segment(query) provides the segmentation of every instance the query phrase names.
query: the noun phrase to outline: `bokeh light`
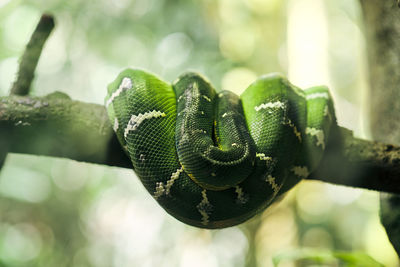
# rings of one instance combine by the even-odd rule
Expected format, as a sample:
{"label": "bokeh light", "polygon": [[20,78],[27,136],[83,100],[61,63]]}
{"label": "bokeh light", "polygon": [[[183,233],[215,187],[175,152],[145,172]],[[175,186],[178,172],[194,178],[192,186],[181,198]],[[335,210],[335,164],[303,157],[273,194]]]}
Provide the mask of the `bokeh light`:
{"label": "bokeh light", "polygon": [[[237,0],[169,1],[165,0],[61,1],[16,1],[0,0],[0,95],[7,95],[14,80],[19,58],[41,14],[47,11],[55,15],[57,25],[46,44],[37,68],[31,94],[41,96],[60,90],[75,100],[103,104],[106,87],[123,68],[132,67],[147,69],[168,81],[173,81],[182,73],[190,70],[199,71],[210,79],[217,90],[230,90],[240,94],[261,75],[272,71],[286,74],[292,83],[303,88],[323,84],[328,85],[334,97],[339,124],[352,130],[360,137],[368,136],[365,108],[368,104],[366,68],[365,40],[360,9],[356,0]],[[387,266],[395,266],[399,264],[395,253],[378,221],[378,193],[315,182],[303,181],[287,194],[284,198],[250,221],[237,227],[212,231],[197,229],[183,224],[168,215],[148,194],[132,170],[93,165],[62,159],[10,154],[0,174],[0,266],[150,266],[266,267],[273,266],[272,258],[281,253],[309,248],[332,251],[363,251]],[[288,260],[278,266],[309,266],[299,262]]]}

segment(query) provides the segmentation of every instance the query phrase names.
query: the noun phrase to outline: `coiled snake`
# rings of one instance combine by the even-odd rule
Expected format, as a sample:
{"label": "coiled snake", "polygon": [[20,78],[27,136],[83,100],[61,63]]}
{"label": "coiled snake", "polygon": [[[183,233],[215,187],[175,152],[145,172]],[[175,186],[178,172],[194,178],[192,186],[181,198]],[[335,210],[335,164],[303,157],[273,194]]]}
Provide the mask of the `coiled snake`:
{"label": "coiled snake", "polygon": [[232,226],[243,222],[266,208],[278,196],[287,191],[316,168],[323,154],[330,129],[336,125],[333,103],[326,87],[314,87],[304,91],[292,85],[283,77],[278,74],[273,74],[262,76],[249,86],[240,97],[228,91],[216,92],[208,81],[198,73],[186,73],[179,77],[172,85],[143,70],[127,69],[120,73],[116,79],[108,86],[108,93],[105,102],[110,120],[124,151],[129,155],[135,171],[145,187],[165,210],[180,221],[202,228],[219,228]]}

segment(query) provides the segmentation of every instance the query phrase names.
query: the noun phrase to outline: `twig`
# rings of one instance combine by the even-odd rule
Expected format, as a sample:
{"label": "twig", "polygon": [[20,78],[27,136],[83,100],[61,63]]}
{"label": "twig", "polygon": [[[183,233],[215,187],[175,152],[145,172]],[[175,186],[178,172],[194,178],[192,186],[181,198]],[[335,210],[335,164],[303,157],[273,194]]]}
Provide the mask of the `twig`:
{"label": "twig", "polygon": [[54,18],[50,15],[44,14],[41,18],[27,45],[24,53],[21,60],[18,73],[17,78],[13,85],[11,89],[10,94],[15,95],[28,95],[31,83],[34,77],[34,73],[40,56],[44,45],[51,32],[54,27]]}

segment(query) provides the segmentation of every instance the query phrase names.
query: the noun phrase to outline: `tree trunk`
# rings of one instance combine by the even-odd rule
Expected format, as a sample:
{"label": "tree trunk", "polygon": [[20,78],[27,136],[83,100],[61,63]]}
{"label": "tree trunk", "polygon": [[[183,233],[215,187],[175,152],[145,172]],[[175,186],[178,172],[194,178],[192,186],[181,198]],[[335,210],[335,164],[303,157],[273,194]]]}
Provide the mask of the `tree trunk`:
{"label": "tree trunk", "polygon": [[[400,67],[400,9],[397,1],[367,0],[360,0],[364,14],[365,24],[365,28],[367,35],[369,65],[370,91],[370,118],[372,138],[376,140],[396,144],[400,144],[400,77],[399,73]],[[400,251],[400,196],[381,193],[381,221],[385,228],[390,240],[399,255]]]}
{"label": "tree trunk", "polygon": [[400,67],[400,9],[395,0],[361,0],[361,4],[364,12],[365,24],[365,29],[367,34],[368,56],[369,60],[370,96],[370,110],[371,132],[374,140],[389,143],[400,144],[400,121],[399,117],[400,111],[400,77],[399,73]]}

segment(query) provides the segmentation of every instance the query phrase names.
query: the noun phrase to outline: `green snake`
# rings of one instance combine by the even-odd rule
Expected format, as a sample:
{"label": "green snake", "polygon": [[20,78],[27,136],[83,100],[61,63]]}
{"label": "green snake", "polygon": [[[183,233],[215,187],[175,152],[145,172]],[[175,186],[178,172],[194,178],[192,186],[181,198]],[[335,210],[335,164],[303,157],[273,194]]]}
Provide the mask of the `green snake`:
{"label": "green snake", "polygon": [[302,90],[292,85],[280,74],[272,74],[261,76],[244,91],[240,97],[229,91],[216,92],[212,85],[201,75],[191,72],[183,74],[172,84],[163,81],[156,76],[142,70],[126,69],[109,85],[105,103],[110,120],[123,149],[132,161],[134,170],[147,190],[169,214],[181,221],[190,225],[203,228],[222,228],[239,224],[261,212],[277,198],[315,170],[323,154],[330,131],[336,124],[332,99],[327,88],[322,86]]}

